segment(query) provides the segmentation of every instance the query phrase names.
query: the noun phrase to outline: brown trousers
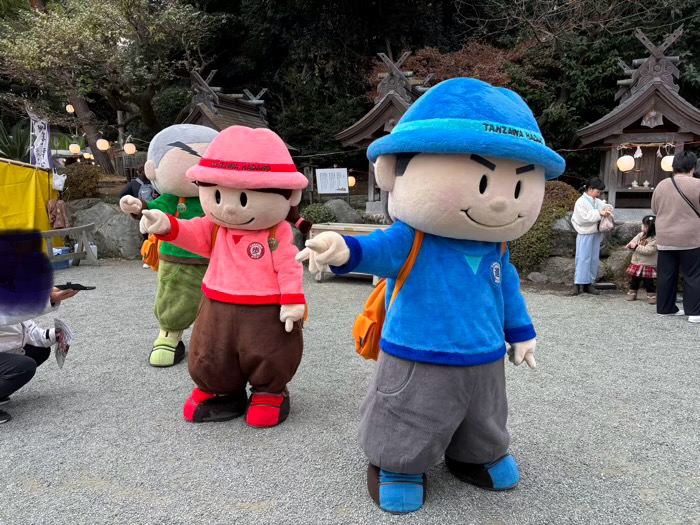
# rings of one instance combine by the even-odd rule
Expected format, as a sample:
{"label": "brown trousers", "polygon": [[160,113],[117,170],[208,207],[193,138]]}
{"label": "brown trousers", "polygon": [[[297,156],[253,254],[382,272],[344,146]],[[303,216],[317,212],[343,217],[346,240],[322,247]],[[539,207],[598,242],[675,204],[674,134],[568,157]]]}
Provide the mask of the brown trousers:
{"label": "brown trousers", "polygon": [[277,394],[283,392],[299,366],[303,350],[302,321],[296,322],[291,333],[287,333],[279,318],[280,305],[243,305],[224,303],[204,297],[191,337],[188,366],[190,375],[199,388],[205,392],[217,394],[234,394],[245,390],[248,382],[257,391]]}

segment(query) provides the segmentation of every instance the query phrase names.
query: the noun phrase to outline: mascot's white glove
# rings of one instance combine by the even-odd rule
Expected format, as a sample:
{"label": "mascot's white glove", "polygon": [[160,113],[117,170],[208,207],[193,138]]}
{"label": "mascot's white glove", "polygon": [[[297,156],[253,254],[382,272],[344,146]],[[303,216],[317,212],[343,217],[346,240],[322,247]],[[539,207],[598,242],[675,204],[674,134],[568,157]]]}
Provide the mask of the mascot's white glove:
{"label": "mascot's white glove", "polygon": [[519,366],[524,360],[532,370],[536,368],[536,364],[534,356],[534,352],[536,347],[536,339],[531,339],[531,340],[515,343],[512,344],[508,350],[509,359],[514,365]]}
{"label": "mascot's white glove", "polygon": [[305,313],[305,304],[287,304],[281,305],[280,316],[280,321],[284,323],[286,332],[291,332],[293,328],[293,323],[303,318]]}
{"label": "mascot's white glove", "polygon": [[143,214],[139,224],[141,233],[148,234],[157,234],[164,235],[170,233],[171,229],[170,222],[166,214],[159,210],[143,210]]}
{"label": "mascot's white glove", "polygon": [[132,196],[128,195],[121,198],[119,202],[120,207],[123,212],[129,214],[133,214],[138,215],[142,210],[142,204],[141,200]]}
{"label": "mascot's white glove", "polygon": [[349,261],[350,257],[350,252],[346,244],[341,235],[335,232],[323,232],[306,242],[306,248],[297,254],[296,259],[298,262],[309,260],[309,269],[312,274],[316,274],[327,270],[328,265],[341,266]]}

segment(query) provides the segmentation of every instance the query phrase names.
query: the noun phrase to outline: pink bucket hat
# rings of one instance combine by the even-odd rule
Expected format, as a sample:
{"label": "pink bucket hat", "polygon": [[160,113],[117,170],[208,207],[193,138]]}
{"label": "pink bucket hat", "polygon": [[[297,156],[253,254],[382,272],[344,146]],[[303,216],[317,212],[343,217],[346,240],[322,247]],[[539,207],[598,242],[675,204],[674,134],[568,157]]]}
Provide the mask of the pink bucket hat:
{"label": "pink bucket hat", "polygon": [[283,140],[271,130],[264,128],[253,129],[241,126],[232,126],[221,131],[210,144],[197,165],[191,167],[187,172],[187,177],[192,180],[228,187],[246,189],[272,188],[296,190],[306,188],[308,180],[303,174],[299,173]]}

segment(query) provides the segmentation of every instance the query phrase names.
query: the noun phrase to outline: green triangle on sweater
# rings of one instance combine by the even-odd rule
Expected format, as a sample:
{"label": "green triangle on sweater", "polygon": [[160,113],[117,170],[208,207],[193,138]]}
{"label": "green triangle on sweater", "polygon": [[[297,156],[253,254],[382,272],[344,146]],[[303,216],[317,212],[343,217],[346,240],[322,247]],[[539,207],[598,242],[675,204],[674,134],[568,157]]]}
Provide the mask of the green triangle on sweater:
{"label": "green triangle on sweater", "polygon": [[469,255],[465,255],[465,257],[474,274],[476,274],[478,271],[479,266],[483,257],[484,256]]}

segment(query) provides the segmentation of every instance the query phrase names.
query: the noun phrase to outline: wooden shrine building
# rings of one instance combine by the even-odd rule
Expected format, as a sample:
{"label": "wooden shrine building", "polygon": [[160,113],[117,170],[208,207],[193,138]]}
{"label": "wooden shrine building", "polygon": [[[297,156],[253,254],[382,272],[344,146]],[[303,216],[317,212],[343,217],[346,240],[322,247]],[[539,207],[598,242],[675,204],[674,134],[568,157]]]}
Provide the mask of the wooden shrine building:
{"label": "wooden shrine building", "polygon": [[[377,54],[386,65],[388,69],[387,73],[380,75],[381,81],[378,86],[378,94],[374,101],[375,105],[367,114],[348,128],[335,135],[343,146],[353,146],[366,148],[375,140],[390,133],[411,104],[425,92],[432,75],[422,81],[413,78],[413,73],[409,71],[402,71],[401,67],[411,53],[406,52],[395,62],[383,53]],[[381,195],[375,181],[374,168],[370,161],[369,166],[368,195],[367,212],[379,213],[384,211],[383,204],[386,196]]]}
{"label": "wooden shrine building", "polygon": [[[662,156],[683,150],[686,143],[698,141],[700,137],[700,111],[680,96],[677,82],[679,78],[679,56],[666,56],[665,52],[682,34],[682,26],[657,47],[639,29],[634,33],[650,53],[647,58],[634,60],[631,67],[620,60],[626,79],[618,81],[620,88],[614,99],[620,102],[617,107],[597,121],[576,132],[575,147],[599,147],[601,152],[599,175],[606,184],[609,202],[619,208],[649,209],[654,186],[670,174],[661,170],[660,161]],[[623,172],[618,169],[617,160],[624,155],[635,156],[635,166],[631,171]]]}
{"label": "wooden shrine building", "polygon": [[[223,94],[220,87],[211,87],[210,83],[216,73],[215,69],[204,79],[196,72],[191,72],[193,96],[191,103],[183,112],[188,111],[187,115],[181,123],[203,125],[219,131],[231,126],[238,125],[253,128],[268,128],[267,113],[262,97],[268,89],[262,89],[257,95],[253,95],[249,90],[244,89],[242,94]],[[287,145],[288,149],[296,151],[292,146]]]}

